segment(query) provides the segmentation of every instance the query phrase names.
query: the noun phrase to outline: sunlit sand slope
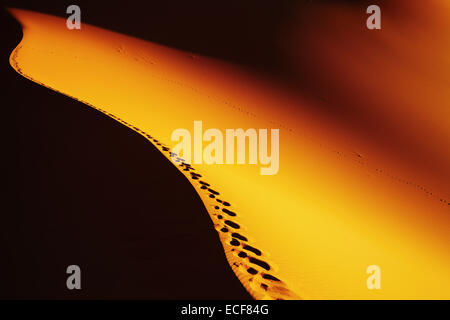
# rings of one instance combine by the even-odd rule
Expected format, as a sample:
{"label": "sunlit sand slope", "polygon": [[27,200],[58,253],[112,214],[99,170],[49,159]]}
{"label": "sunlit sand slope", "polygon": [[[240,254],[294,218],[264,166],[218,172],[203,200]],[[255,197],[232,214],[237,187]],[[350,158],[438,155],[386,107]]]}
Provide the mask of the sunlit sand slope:
{"label": "sunlit sand slope", "polygon": [[[235,68],[220,62],[167,48],[151,43],[84,24],[81,30],[67,30],[64,19],[21,10],[12,10],[13,15],[22,23],[24,38],[11,55],[10,64],[22,75],[42,85],[72,97],[104,113],[143,135],[168,158],[167,165],[173,165],[169,158],[175,142],[171,141],[171,133],[178,128],[193,130],[193,120],[202,120],[204,128],[245,128],[280,128],[280,158],[279,173],[269,176],[259,175],[260,165],[227,165],[185,164],[181,158],[175,164],[190,181],[201,197],[218,232],[231,267],[247,290],[257,299],[334,298],[450,298],[449,255],[449,193],[445,187],[431,190],[414,172],[396,172],[397,165],[385,160],[382,166],[371,160],[371,152],[389,160],[388,155],[366,143],[364,154],[355,149],[343,131],[309,112],[312,102],[284,91],[259,79],[244,74]],[[369,290],[366,285],[368,265],[378,265],[381,270],[381,290]],[[439,181],[432,186],[446,186]]]}

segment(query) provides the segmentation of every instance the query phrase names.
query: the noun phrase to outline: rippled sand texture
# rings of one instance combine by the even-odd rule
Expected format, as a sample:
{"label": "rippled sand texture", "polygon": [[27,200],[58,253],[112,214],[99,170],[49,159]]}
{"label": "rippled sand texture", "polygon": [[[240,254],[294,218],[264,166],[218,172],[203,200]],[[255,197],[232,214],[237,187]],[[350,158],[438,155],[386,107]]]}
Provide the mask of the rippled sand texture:
{"label": "rippled sand texture", "polygon": [[[10,62],[17,72],[35,82],[81,101],[111,117],[143,135],[168,158],[167,165],[172,165],[169,156],[174,143],[169,139],[173,130],[179,128],[193,129],[193,120],[202,120],[204,128],[280,128],[280,171],[274,176],[259,176],[259,165],[187,165],[180,159],[176,164],[200,195],[218,232],[231,267],[247,290],[257,299],[338,298],[450,298],[449,255],[449,196],[448,181],[432,173],[426,175],[390,160],[390,153],[363,139],[355,140],[342,128],[312,112],[315,102],[279,88],[265,81],[243,73],[229,65],[84,24],[81,31],[69,31],[65,25],[65,19],[21,10],[12,10],[13,15],[22,23],[24,38],[11,55]],[[382,290],[368,290],[366,286],[366,267],[373,264],[380,265]],[[175,193],[172,201],[178,201]]]}

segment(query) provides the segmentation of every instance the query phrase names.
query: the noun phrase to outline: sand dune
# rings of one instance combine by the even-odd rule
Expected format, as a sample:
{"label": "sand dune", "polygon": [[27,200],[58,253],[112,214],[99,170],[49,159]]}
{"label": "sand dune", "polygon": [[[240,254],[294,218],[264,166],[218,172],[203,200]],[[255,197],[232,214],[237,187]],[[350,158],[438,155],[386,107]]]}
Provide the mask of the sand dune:
{"label": "sand dune", "polygon": [[[200,120],[209,128],[280,128],[280,170],[275,176],[259,175],[259,165],[187,165],[181,158],[175,165],[189,180],[202,199],[218,231],[231,268],[251,295],[257,299],[338,298],[446,298],[450,296],[449,261],[449,199],[445,181],[433,184],[433,190],[414,172],[397,172],[398,163],[389,163],[389,154],[374,148],[368,141],[363,152],[359,151],[341,128],[311,112],[313,101],[246,74],[225,63],[168,48],[84,24],[81,31],[71,31],[66,28],[64,19],[22,10],[12,10],[13,15],[23,24],[24,38],[11,55],[10,63],[17,72],[35,82],[85,103],[122,123],[144,136],[168,158],[167,165],[171,166],[170,153],[175,143],[170,139],[173,129],[192,128],[193,121]],[[382,289],[375,291],[366,288],[366,267],[374,264],[380,266],[383,276]],[[382,167],[371,155],[383,155]]]}

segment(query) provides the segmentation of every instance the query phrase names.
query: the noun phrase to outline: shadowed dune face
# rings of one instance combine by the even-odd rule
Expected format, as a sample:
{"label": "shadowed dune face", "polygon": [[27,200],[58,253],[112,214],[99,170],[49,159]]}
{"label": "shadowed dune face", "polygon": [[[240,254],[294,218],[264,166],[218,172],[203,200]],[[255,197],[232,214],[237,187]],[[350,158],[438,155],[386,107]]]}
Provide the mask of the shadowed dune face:
{"label": "shadowed dune face", "polygon": [[[274,176],[261,176],[257,165],[188,165],[180,158],[175,164],[194,186],[202,199],[218,231],[231,267],[247,290],[256,298],[449,298],[449,204],[448,181],[433,172],[417,171],[417,164],[410,167],[391,155],[390,150],[362,135],[357,138],[349,136],[349,131],[315,112],[320,102],[284,90],[220,62],[167,48],[151,43],[84,24],[80,32],[66,29],[64,19],[21,10],[12,10],[13,15],[23,24],[24,38],[11,55],[10,64],[22,75],[36,82],[86,103],[143,135],[168,158],[175,143],[170,140],[171,132],[178,128],[192,129],[193,120],[201,120],[209,128],[280,128],[280,171]],[[373,291],[366,288],[366,267],[375,264],[380,266],[383,276],[383,290]],[[429,114],[424,111],[409,114],[419,122],[423,112],[431,119],[444,111],[432,109]],[[402,106],[396,104],[391,107],[402,114]],[[350,78],[356,72],[349,60]],[[386,112],[394,124],[400,119]],[[410,130],[399,123],[399,131]],[[367,89],[369,84],[362,82],[361,87]],[[433,148],[435,154],[440,154],[439,148]],[[442,161],[448,160],[442,150]],[[367,108],[379,110],[369,104]]]}

